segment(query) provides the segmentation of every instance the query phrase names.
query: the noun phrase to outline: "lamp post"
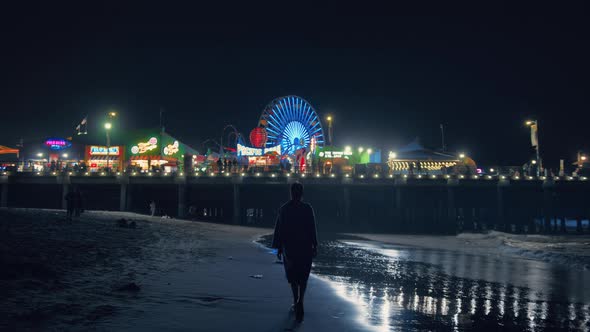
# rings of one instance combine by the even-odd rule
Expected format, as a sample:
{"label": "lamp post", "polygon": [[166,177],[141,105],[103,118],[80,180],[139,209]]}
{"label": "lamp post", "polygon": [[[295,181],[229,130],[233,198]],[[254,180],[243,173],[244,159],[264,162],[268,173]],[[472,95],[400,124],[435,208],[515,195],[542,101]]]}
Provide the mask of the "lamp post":
{"label": "lamp post", "polygon": [[110,122],[106,122],[104,126],[105,127],[106,135],[107,152],[106,156],[107,158],[107,162],[106,169],[108,173],[109,171],[109,161],[110,155],[109,157],[110,147],[110,131],[112,127],[112,125]]}
{"label": "lamp post", "polygon": [[536,171],[537,177],[540,176],[540,170],[542,166],[542,165],[540,157],[540,151],[538,133],[538,120],[528,120],[525,124],[530,127],[531,127],[531,144],[535,146],[536,154]]}
{"label": "lamp post", "polygon": [[333,127],[332,126],[332,121],[333,119],[331,115],[328,115],[326,119],[327,119],[328,123],[328,135],[329,145],[331,146],[333,145],[332,136]]}

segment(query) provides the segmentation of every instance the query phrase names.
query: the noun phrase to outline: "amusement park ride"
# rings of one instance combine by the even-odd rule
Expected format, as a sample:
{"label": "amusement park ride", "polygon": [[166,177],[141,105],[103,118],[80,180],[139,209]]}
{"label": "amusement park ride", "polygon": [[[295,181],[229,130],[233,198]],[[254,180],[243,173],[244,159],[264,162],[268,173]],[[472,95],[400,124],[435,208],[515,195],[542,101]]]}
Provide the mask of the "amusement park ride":
{"label": "amusement park ride", "polygon": [[270,155],[281,156],[281,158],[295,158],[298,164],[310,153],[315,153],[315,148],[324,146],[324,134],[320,118],[310,103],[300,97],[291,95],[275,99],[266,106],[260,117],[258,126],[251,131],[249,137],[251,146],[245,145],[243,141],[237,143],[237,157],[256,157]]}

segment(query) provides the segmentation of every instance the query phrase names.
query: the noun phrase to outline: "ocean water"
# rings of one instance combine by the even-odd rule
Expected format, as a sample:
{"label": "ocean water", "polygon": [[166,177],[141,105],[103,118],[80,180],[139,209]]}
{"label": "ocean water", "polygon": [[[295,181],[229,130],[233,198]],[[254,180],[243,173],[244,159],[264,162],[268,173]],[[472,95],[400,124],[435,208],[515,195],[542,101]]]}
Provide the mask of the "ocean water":
{"label": "ocean water", "polygon": [[[448,331],[483,331],[492,330],[515,331],[553,331],[590,330],[590,284],[590,273],[584,269],[531,259],[501,256],[496,254],[480,254],[462,253],[438,249],[423,249],[415,247],[390,245],[351,238],[328,238],[324,236],[319,249],[320,254],[314,263],[312,272],[321,278],[327,280],[337,294],[351,303],[357,308],[359,322],[375,331],[416,331],[425,330]],[[268,244],[269,237],[264,237],[260,242]]]}

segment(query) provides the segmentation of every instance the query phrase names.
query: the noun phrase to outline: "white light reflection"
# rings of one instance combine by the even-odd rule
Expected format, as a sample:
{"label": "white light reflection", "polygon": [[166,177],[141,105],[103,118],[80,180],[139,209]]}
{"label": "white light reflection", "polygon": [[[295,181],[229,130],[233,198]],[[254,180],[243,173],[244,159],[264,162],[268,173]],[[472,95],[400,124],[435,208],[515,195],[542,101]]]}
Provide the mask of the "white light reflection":
{"label": "white light reflection", "polygon": [[491,284],[487,284],[485,289],[486,289],[485,311],[485,315],[489,315],[489,314],[491,310],[491,299],[493,294],[492,293]]}
{"label": "white light reflection", "polygon": [[381,327],[380,325],[381,330],[385,331],[389,331],[390,329],[390,302],[388,298],[387,289],[385,289],[384,292],[382,299],[381,312]]}

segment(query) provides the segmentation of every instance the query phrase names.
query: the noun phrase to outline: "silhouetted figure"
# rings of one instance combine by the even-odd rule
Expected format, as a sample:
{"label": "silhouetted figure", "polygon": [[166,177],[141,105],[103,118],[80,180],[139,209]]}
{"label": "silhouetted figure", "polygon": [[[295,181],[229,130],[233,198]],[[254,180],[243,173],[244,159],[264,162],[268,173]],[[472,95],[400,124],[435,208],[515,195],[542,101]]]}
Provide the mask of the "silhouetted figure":
{"label": "silhouetted figure", "polygon": [[155,201],[152,200],[149,205],[150,211],[150,215],[153,217],[155,215],[156,209],[156,205]]}
{"label": "silhouetted figure", "polygon": [[66,200],[67,220],[72,220],[73,215],[74,216],[79,217],[80,213],[79,214],[79,209],[81,205],[81,195],[79,191],[80,190],[76,188],[76,190],[70,190],[66,195],[64,198]]}
{"label": "silhouetted figure", "polygon": [[74,198],[73,202],[74,216],[79,218],[83,210],[83,198],[79,188],[75,188],[74,194],[73,198]]}
{"label": "silhouetted figure", "polygon": [[304,313],[303,306],[304,296],[312,264],[312,260],[317,254],[317,239],[315,219],[313,208],[309,204],[302,202],[303,190],[303,184],[295,182],[291,186],[291,200],[286,203],[280,208],[275,227],[272,246],[278,250],[277,255],[279,259],[283,258],[285,272],[288,282],[290,283],[293,295],[293,308],[295,311],[297,321],[302,321]]}
{"label": "silhouetted figure", "polygon": [[223,163],[221,158],[219,158],[216,163],[217,165],[218,172],[221,173],[223,167]]}

